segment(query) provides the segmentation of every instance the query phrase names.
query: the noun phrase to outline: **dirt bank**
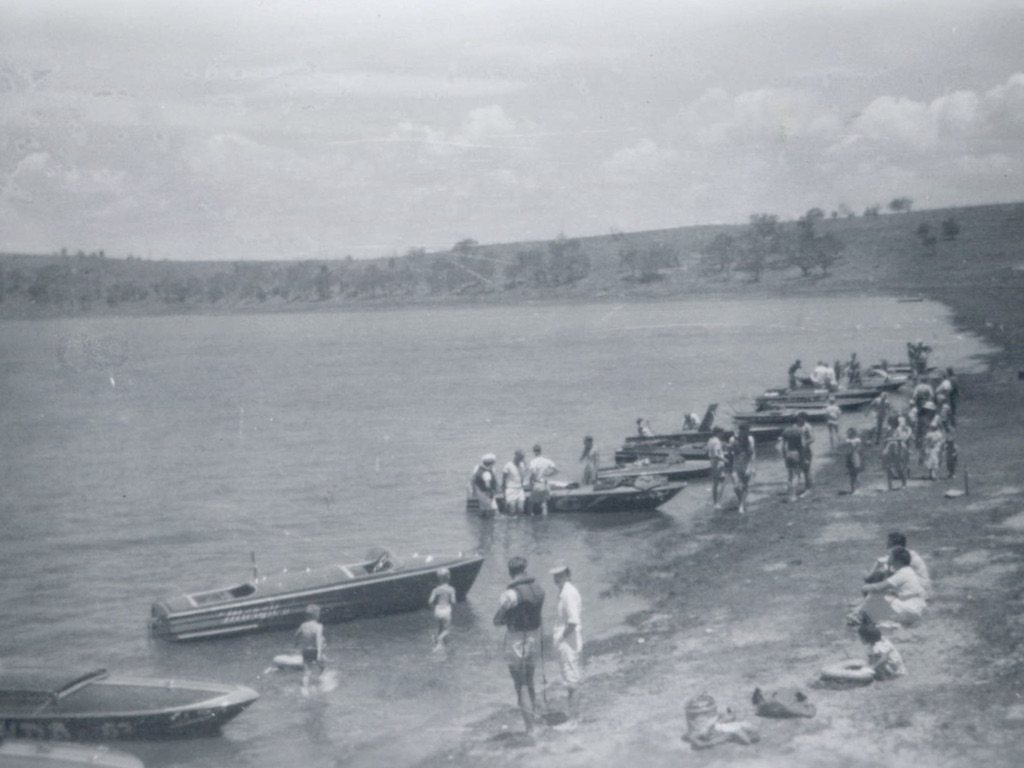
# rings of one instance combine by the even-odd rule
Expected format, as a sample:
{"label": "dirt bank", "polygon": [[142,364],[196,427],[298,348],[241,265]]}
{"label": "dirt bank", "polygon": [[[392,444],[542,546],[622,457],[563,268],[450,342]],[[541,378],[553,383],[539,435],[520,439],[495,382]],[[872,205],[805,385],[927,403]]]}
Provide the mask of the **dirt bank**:
{"label": "dirt bank", "polygon": [[[550,729],[529,740],[500,737],[503,724],[515,730],[515,710],[467,725],[461,743],[423,764],[479,765],[484,762],[529,766],[725,764],[836,766],[920,765],[935,766],[1018,766],[1024,763],[1024,496],[1021,455],[1024,422],[1023,285],[1016,274],[954,285],[908,285],[909,290],[948,302],[961,326],[1001,345],[985,374],[959,377],[962,392],[958,434],[962,466],[953,481],[913,481],[905,491],[885,489],[876,448],[868,451],[863,489],[855,495],[838,495],[845,480],[837,463],[820,471],[815,492],[790,505],[777,486],[755,485],[748,515],[708,510],[689,534],[661,537],[630,572],[622,574],[620,588],[638,592],[650,601],[651,610],[631,618],[634,632],[588,643],[584,719],[574,730]],[[917,628],[888,631],[910,670],[904,679],[843,691],[812,688],[822,664],[865,653],[844,617],[872,560],[883,552],[886,532],[901,529],[931,567],[935,593],[925,619]],[[686,700],[705,691],[760,727],[761,741],[753,745],[726,744],[699,753],[683,742]],[[817,707],[815,718],[785,721],[756,718],[750,697],[755,687],[767,689],[790,685],[803,687]],[[947,489],[964,490],[967,471],[969,494],[946,499]],[[548,695],[560,701],[557,684]]]}

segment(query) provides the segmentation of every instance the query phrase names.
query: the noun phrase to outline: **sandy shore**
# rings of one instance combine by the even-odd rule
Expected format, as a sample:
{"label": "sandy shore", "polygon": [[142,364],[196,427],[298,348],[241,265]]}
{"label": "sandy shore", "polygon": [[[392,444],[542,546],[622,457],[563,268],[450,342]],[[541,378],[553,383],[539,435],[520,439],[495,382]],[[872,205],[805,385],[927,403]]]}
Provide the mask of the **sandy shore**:
{"label": "sandy shore", "polygon": [[[514,709],[466,725],[462,740],[422,764],[479,765],[483,762],[526,766],[665,765],[865,766],[894,765],[959,766],[1018,766],[1024,763],[1024,482],[1021,458],[1024,429],[1024,382],[1021,331],[1024,326],[1024,304],[1018,280],[968,292],[953,286],[920,286],[920,292],[952,305],[959,325],[1001,346],[984,374],[959,377],[962,395],[958,428],[961,468],[951,481],[912,480],[907,490],[887,491],[876,448],[868,448],[861,492],[840,496],[846,480],[838,461],[819,470],[815,491],[790,505],[778,485],[755,484],[748,515],[707,510],[689,534],[660,538],[619,583],[647,598],[652,609],[629,619],[633,632],[589,641],[583,720],[573,729],[546,729],[527,739],[513,733],[522,729]],[[909,675],[898,680],[846,691],[814,688],[821,665],[865,652],[844,617],[872,560],[882,554],[889,530],[901,530],[930,565],[935,593],[925,619],[916,627],[886,632],[903,654]],[[761,740],[753,745],[727,744],[696,752],[683,740],[686,701],[704,691],[759,728]],[[811,719],[777,720],[757,717],[750,698],[756,686],[766,690],[796,685],[808,693],[818,712]],[[945,491],[965,488],[964,469],[969,475],[969,494],[946,499]],[[562,703],[561,686],[554,682],[547,691],[551,702]]]}

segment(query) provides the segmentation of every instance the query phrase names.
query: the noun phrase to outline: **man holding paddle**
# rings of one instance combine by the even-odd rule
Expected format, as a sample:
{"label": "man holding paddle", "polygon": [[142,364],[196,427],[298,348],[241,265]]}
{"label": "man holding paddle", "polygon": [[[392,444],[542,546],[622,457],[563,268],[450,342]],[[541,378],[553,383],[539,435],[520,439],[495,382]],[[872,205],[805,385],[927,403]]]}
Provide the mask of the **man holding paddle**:
{"label": "man holding paddle", "polygon": [[571,572],[567,564],[554,567],[550,572],[559,591],[556,618],[553,634],[553,643],[557,652],[562,678],[567,690],[567,706],[569,718],[575,720],[578,715],[578,701],[575,696],[581,680],[581,660],[582,640],[580,619],[582,606],[581,596],[570,580]]}

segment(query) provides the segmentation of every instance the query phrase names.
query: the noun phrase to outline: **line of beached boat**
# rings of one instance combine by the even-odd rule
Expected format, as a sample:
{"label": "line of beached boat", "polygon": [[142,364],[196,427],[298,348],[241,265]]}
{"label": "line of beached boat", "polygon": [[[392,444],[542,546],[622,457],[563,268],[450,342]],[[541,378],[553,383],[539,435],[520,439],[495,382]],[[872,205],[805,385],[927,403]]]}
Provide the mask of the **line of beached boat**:
{"label": "line of beached boat", "polygon": [[[548,512],[621,512],[654,510],[676,496],[689,480],[709,476],[711,469],[707,454],[707,443],[714,432],[718,404],[712,403],[695,428],[660,434],[641,434],[628,436],[614,454],[615,466],[599,468],[594,485],[549,481],[550,496]],[[882,393],[896,391],[909,380],[909,372],[897,372],[887,367],[873,366],[865,373],[863,386],[827,389],[814,386],[808,379],[803,387],[769,389],[754,399],[754,410],[731,414],[735,426],[745,425],[757,445],[775,445],[786,427],[802,417],[811,423],[824,423],[828,418],[830,405],[834,403],[841,411],[854,411],[869,405]],[[467,487],[466,510],[471,513],[480,514],[480,506],[470,482]],[[734,428],[719,430],[720,437],[726,441],[734,435]]]}

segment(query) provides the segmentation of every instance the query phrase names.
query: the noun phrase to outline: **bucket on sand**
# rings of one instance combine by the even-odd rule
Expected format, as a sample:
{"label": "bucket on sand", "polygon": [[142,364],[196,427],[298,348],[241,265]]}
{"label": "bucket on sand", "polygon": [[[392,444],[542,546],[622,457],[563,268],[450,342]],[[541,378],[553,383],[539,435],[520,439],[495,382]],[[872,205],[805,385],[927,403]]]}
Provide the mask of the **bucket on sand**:
{"label": "bucket on sand", "polygon": [[707,736],[719,720],[719,714],[716,701],[706,692],[686,702],[685,708],[688,737],[696,737]]}

